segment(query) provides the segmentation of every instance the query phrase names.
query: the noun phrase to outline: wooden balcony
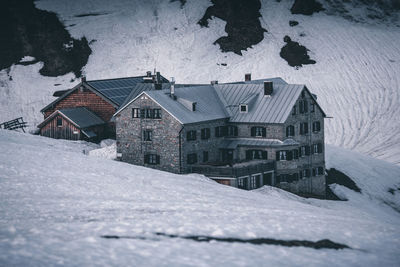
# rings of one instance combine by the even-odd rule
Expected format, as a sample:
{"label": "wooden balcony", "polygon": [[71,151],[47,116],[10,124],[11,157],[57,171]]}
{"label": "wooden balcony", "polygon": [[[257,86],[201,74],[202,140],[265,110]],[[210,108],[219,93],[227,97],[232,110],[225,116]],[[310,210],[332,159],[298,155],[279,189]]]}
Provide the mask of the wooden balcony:
{"label": "wooden balcony", "polygon": [[233,164],[232,165],[226,164],[222,165],[217,163],[215,164],[211,164],[197,165],[189,166],[187,170],[190,173],[197,173],[202,174],[209,177],[220,177],[233,178],[238,177],[247,176],[251,174],[261,173],[269,171],[273,171],[275,168],[275,161],[271,160],[261,160],[259,161],[251,161]]}

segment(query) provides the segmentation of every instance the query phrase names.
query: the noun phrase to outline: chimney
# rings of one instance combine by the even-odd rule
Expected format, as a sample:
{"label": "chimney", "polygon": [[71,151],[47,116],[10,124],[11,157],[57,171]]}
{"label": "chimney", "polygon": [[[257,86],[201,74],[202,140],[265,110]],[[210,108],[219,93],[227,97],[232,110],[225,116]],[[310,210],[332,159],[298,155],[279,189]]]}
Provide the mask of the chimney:
{"label": "chimney", "polygon": [[170,95],[174,100],[175,98],[175,91],[174,89],[175,81],[174,77],[171,77],[171,84],[170,91]]}
{"label": "chimney", "polygon": [[273,92],[273,82],[271,81],[264,81],[264,96],[271,96]]}
{"label": "chimney", "polygon": [[245,81],[251,81],[251,73],[247,73],[246,75],[245,73]]}
{"label": "chimney", "polygon": [[215,85],[218,84],[218,80],[213,80],[212,82],[211,80],[211,85]]}
{"label": "chimney", "polygon": [[160,72],[156,72],[156,83],[161,83],[161,77]]}
{"label": "chimney", "polygon": [[81,77],[81,82],[86,82],[86,77],[84,76]]}
{"label": "chimney", "polygon": [[151,77],[151,71],[147,71],[146,74],[147,77]]}

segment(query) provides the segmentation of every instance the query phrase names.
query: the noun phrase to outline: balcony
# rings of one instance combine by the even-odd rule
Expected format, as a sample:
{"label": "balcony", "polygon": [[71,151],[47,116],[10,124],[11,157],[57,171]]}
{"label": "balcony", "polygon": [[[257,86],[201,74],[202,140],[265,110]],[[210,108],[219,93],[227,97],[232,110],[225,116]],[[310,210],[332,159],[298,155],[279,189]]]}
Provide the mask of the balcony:
{"label": "balcony", "polygon": [[275,170],[275,161],[271,160],[259,160],[255,161],[251,161],[233,164],[233,165],[224,164],[224,165],[218,163],[205,165],[197,165],[189,166],[187,170],[190,173],[197,173],[202,174],[209,177],[221,177],[232,178],[244,176],[247,176],[251,174],[261,173]]}

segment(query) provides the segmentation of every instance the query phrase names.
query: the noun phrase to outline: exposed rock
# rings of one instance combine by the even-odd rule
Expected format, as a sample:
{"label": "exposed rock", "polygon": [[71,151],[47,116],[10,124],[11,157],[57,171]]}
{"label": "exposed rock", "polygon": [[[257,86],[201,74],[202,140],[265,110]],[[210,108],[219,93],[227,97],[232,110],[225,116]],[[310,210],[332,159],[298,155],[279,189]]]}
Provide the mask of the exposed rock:
{"label": "exposed rock", "polygon": [[291,13],[294,14],[312,15],[314,13],[325,10],[322,5],[322,4],[315,0],[295,0],[295,1],[292,7],[291,8]]}
{"label": "exposed rock", "polygon": [[281,49],[280,56],[287,61],[290,66],[295,67],[301,67],[302,65],[309,64],[314,64],[317,62],[314,60],[310,59],[309,55],[307,54],[309,50],[304,46],[301,45],[297,42],[292,41],[290,37],[285,35],[284,40],[287,44]]}

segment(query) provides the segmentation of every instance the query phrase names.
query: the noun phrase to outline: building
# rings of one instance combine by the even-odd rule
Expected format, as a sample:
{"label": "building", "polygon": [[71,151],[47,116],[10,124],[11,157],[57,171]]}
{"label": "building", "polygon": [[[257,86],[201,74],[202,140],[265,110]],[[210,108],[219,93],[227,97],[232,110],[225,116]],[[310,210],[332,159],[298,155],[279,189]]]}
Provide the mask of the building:
{"label": "building", "polygon": [[[170,82],[158,72],[152,75],[150,71],[146,75],[133,77],[112,79],[87,81],[85,78],[82,78],[80,83],[71,89],[64,91],[60,91],[61,95],[55,100],[41,110],[45,121],[38,125],[41,134],[49,137],[76,140],[77,136],[69,133],[77,132],[73,128],[69,131],[61,133],[61,128],[55,123],[43,123],[49,122],[48,117],[55,116],[60,117],[62,113],[56,111],[66,109],[70,110],[76,108],[78,113],[82,111],[80,108],[84,107],[105,122],[102,126],[102,136],[97,136],[98,131],[94,132],[96,135],[89,138],[89,140],[99,140],[103,138],[115,138],[115,124],[112,119],[113,115],[124,102],[128,96],[132,97],[133,94],[138,94],[143,90],[158,89],[162,89],[163,83]],[[86,139],[85,135],[79,135],[84,139]],[[45,125],[47,129],[42,129]],[[56,91],[55,95],[59,95]],[[67,119],[64,123],[68,123]]]}
{"label": "building", "polygon": [[40,135],[58,139],[81,140],[100,141],[105,135],[104,129],[105,129],[106,122],[84,107],[80,107],[76,108],[69,108],[57,110],[55,111],[49,116],[38,126],[40,129]]}
{"label": "building", "polygon": [[326,115],[317,102],[316,96],[311,93],[305,85],[288,84],[280,78],[252,81],[250,76],[246,74],[246,81],[237,83],[219,84],[215,81],[210,85],[202,85],[178,88],[172,83],[169,89],[142,91],[134,97],[127,98],[115,114],[117,147],[118,156],[122,161],[176,173],[202,173],[221,183],[245,189],[252,189],[265,185],[273,185],[301,195],[325,197],[324,119]]}

